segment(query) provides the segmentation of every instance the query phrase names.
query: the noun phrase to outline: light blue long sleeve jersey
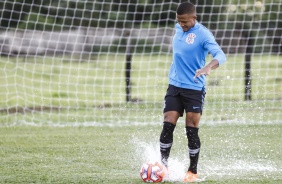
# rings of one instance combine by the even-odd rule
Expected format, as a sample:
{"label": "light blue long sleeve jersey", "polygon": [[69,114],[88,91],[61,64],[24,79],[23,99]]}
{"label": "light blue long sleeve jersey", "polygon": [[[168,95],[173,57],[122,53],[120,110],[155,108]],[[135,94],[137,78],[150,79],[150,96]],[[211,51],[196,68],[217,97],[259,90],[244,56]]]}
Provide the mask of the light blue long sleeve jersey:
{"label": "light blue long sleeve jersey", "polygon": [[175,34],[173,40],[173,59],[169,73],[169,84],[173,85],[177,87],[196,90],[202,90],[205,86],[206,75],[203,75],[195,79],[194,77],[197,69],[200,69],[204,67],[206,63],[206,57],[209,52],[213,57],[213,59],[217,59],[220,65],[225,62],[226,58],[224,53],[217,43],[214,37],[210,31],[200,23],[196,22],[195,26],[186,32],[185,33],[177,22],[175,29]]}

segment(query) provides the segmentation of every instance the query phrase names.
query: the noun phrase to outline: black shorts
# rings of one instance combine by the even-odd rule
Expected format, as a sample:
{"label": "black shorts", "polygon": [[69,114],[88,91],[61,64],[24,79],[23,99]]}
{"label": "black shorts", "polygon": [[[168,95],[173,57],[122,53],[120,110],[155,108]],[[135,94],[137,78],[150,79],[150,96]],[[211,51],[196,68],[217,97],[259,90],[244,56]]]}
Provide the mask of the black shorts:
{"label": "black shorts", "polygon": [[188,112],[194,112],[203,114],[202,113],[204,104],[204,100],[205,96],[206,93],[204,88],[200,91],[197,90],[187,89],[176,87],[172,85],[169,85],[166,93],[165,100],[165,106],[163,111],[164,113],[170,111],[177,111],[180,115],[182,117],[185,109],[186,114]]}

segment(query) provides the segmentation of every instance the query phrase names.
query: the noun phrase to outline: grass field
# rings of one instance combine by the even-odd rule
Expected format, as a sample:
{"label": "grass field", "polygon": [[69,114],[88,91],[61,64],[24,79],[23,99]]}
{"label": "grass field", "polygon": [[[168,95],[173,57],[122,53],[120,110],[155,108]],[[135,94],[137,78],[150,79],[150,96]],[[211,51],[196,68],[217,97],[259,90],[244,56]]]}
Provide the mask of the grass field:
{"label": "grass field", "polygon": [[[167,74],[170,63],[170,55],[154,56],[150,55],[134,56],[132,72],[132,92],[133,98],[140,99],[139,103],[125,103],[124,76],[124,56],[118,55],[102,55],[89,62],[69,62],[68,58],[18,58],[0,57],[0,183],[105,183],[109,184],[124,183],[142,183],[139,174],[139,170],[143,162],[157,155],[159,134],[161,130],[163,98],[167,84]],[[282,183],[282,83],[282,69],[281,56],[255,55],[252,61],[252,101],[244,101],[244,82],[243,77],[244,67],[242,55],[229,55],[226,63],[210,75],[207,81],[207,94],[204,112],[201,123],[200,133],[202,144],[199,166],[199,175],[206,180],[202,183],[252,183],[256,184],[273,183]],[[170,161],[170,167],[173,177],[164,183],[181,183],[188,160],[187,156],[186,139],[184,133],[183,118],[180,118],[175,134]]]}
{"label": "grass field", "polygon": [[[161,118],[161,111],[163,107],[163,98],[167,85],[167,75],[171,60],[171,55],[151,55],[134,55],[132,65],[132,98],[139,99],[141,103],[125,103],[124,55],[101,55],[86,62],[79,62],[70,58],[54,57],[31,57],[27,58],[15,57],[0,57],[0,113],[0,125],[23,124],[55,124],[94,122],[110,123],[118,121],[122,123],[127,122],[158,122]],[[281,112],[282,108],[281,102],[282,96],[282,70],[281,55],[253,55],[252,60],[252,101],[244,102],[244,55],[229,55],[225,63],[207,78],[207,93],[205,101],[204,121],[246,123],[281,123],[282,116]]]}
{"label": "grass field", "polygon": [[[0,134],[0,183],[106,183],[110,184],[125,183],[143,184],[139,175],[139,170],[143,162],[156,154],[158,138],[161,126],[160,124],[149,124],[147,125],[117,127],[84,127],[36,127],[32,126],[0,127]],[[202,183],[252,183],[256,184],[275,183],[282,183],[282,149],[281,140],[282,124],[275,125],[202,125],[200,131],[202,146],[199,167],[199,175],[206,180]],[[181,183],[182,177],[187,167],[187,151],[183,125],[179,123],[174,135],[174,144],[171,152],[170,167],[174,174],[171,180],[164,183]]]}

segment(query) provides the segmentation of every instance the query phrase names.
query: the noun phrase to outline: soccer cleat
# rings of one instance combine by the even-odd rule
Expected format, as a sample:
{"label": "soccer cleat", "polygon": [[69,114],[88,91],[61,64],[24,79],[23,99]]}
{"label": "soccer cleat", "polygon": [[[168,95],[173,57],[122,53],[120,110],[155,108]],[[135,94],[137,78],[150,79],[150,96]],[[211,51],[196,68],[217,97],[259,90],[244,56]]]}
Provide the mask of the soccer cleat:
{"label": "soccer cleat", "polygon": [[184,183],[187,183],[192,182],[190,183],[194,182],[198,182],[201,180],[198,178],[198,174],[195,174],[190,171],[188,171],[185,176],[183,180]]}

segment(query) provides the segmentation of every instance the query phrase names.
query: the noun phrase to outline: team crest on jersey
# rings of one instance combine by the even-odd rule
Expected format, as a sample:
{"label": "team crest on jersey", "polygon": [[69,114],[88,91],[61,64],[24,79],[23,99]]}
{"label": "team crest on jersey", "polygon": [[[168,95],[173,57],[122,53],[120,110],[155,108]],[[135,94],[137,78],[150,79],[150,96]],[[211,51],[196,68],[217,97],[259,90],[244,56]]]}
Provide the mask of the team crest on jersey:
{"label": "team crest on jersey", "polygon": [[194,40],[196,36],[194,33],[189,33],[186,39],[186,42],[189,44],[193,44],[194,42]]}

